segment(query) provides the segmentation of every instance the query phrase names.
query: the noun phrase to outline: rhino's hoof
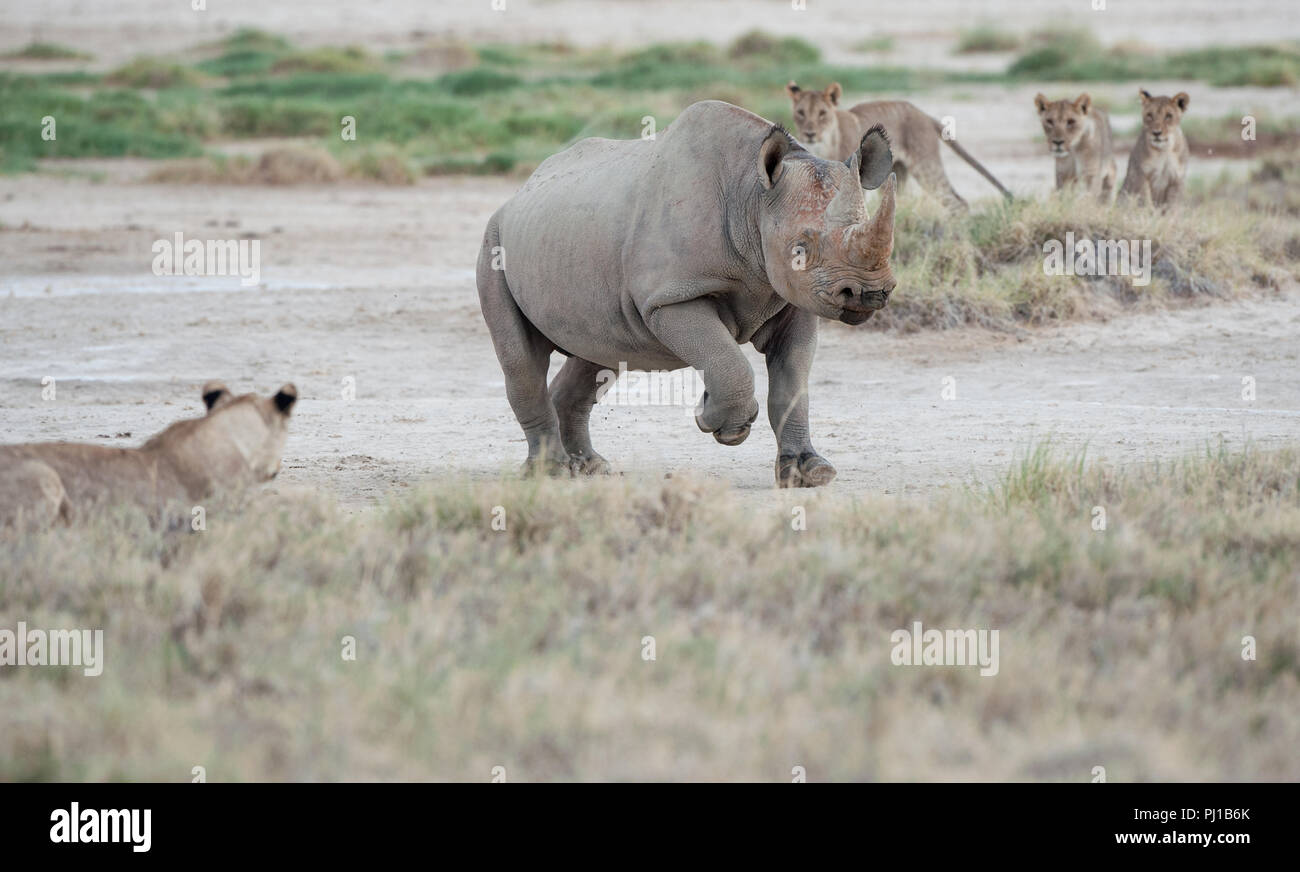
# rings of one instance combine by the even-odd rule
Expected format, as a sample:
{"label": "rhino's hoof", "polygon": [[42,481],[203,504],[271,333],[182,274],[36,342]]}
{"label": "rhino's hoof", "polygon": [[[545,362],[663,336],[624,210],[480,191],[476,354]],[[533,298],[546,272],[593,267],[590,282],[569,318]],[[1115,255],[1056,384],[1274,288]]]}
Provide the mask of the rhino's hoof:
{"label": "rhino's hoof", "polygon": [[776,462],[776,483],[778,487],[786,488],[801,487],[819,487],[830,483],[836,477],[836,470],[827,460],[814,452],[806,452],[800,455],[780,455]]}
{"label": "rhino's hoof", "polygon": [[702,413],[707,409],[708,399],[708,392],[704,391],[695,418],[697,426],[702,432],[711,433],[719,443],[730,446],[739,445],[749,436],[751,426],[758,416],[758,406],[756,400],[751,400],[753,409],[745,423],[741,425],[729,427],[725,426],[714,428],[707,425],[702,418]]}
{"label": "rhino's hoof", "polygon": [[732,446],[738,445],[744,442],[747,438],[752,428],[747,424],[740,427],[714,431],[713,435],[716,441],[723,445]]}
{"label": "rhino's hoof", "polygon": [[556,477],[568,477],[572,475],[571,467],[567,459],[561,460],[553,458],[529,457],[521,467],[521,474],[525,477],[539,477],[543,476]]}
{"label": "rhino's hoof", "polygon": [[593,476],[598,475],[612,475],[612,466],[602,457],[595,453],[588,455],[570,454],[569,459],[569,469],[575,475]]}

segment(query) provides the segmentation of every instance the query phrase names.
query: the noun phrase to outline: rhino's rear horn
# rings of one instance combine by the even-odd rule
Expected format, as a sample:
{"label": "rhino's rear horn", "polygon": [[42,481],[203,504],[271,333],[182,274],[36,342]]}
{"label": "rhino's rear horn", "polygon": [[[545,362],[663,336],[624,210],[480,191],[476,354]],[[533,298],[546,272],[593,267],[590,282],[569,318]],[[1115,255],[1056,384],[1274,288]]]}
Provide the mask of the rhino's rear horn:
{"label": "rhino's rear horn", "polygon": [[885,180],[893,165],[892,154],[887,133],[881,125],[875,124],[862,138],[858,148],[845,163],[859,176],[863,189],[870,190],[878,188]]}

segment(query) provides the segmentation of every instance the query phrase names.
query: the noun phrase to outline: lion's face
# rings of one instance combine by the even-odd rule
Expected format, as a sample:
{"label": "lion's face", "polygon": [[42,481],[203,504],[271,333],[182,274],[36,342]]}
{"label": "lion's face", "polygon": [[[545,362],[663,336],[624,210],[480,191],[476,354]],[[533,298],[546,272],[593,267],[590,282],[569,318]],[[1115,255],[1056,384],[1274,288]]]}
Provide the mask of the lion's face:
{"label": "lion's face", "polygon": [[215,459],[224,457],[226,461],[235,461],[229,450],[233,449],[245,468],[255,481],[263,482],[274,478],[280,470],[282,454],[287,435],[289,415],[297,399],[297,390],[293,384],[285,384],[274,396],[264,397],[252,393],[235,396],[220,382],[210,382],[203,387],[202,396],[208,411],[195,436],[218,465],[226,465]]}
{"label": "lion's face", "polygon": [[1172,97],[1154,97],[1145,90],[1140,90],[1142,109],[1143,134],[1149,146],[1157,151],[1169,148],[1173,140],[1173,134],[1179,127],[1181,120],[1189,102],[1188,93],[1181,92]]}
{"label": "lion's face", "polygon": [[1067,157],[1076,147],[1088,129],[1092,110],[1091,99],[1087,93],[1081,95],[1074,101],[1067,100],[1049,101],[1041,93],[1035,96],[1035,103],[1050,152],[1056,157]]}
{"label": "lion's face", "polygon": [[837,83],[833,83],[824,91],[810,91],[799,88],[792,80],[785,88],[792,101],[792,113],[799,140],[806,145],[815,145],[825,140],[837,123],[836,111],[842,91],[841,86]]}

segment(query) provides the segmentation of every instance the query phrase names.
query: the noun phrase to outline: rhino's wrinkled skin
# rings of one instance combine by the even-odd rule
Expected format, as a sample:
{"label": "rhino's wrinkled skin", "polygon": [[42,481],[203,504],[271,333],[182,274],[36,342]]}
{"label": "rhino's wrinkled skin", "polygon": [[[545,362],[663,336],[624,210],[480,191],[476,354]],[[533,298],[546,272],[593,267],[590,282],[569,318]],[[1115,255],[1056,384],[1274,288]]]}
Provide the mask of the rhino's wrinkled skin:
{"label": "rhino's wrinkled skin", "polygon": [[[807,381],[816,343],[817,315],[859,325],[884,305],[895,284],[888,263],[892,242],[895,179],[888,177],[876,216],[867,216],[863,191],[884,184],[893,160],[883,130],[872,129],[845,163],[817,159],[772,123],[726,102],[696,102],[654,140],[584,140],[543,162],[521,190],[489,220],[478,263],[477,280],[482,310],[503,369],[509,402],[528,439],[527,469],[608,472],[608,464],[592,449],[587,424],[604,369],[670,370],[690,366],[700,371],[706,388],[696,423],[725,445],[744,441],[758,412],[751,369],[739,346],[750,341],[766,357],[769,374],[768,414],[778,440],[777,484],[812,487],[830,482],[836,470],[814,450],[809,437]],[[547,390],[546,374],[553,349],[570,356]]]}

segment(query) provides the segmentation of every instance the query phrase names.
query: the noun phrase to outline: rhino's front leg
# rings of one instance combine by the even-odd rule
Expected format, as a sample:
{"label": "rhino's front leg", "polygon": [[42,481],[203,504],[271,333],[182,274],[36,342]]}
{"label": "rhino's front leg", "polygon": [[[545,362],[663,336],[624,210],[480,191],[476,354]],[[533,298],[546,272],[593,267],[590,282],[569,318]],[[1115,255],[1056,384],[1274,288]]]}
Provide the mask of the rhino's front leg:
{"label": "rhino's front leg", "polygon": [[755,337],[755,345],[765,355],[769,374],[768,415],[777,439],[776,483],[780,487],[813,487],[828,484],[836,475],[836,469],[812,447],[808,419],[808,379],[817,342],[817,320],[815,315],[790,306],[774,319],[772,323]]}
{"label": "rhino's front leg", "polygon": [[746,439],[758,412],[758,403],[754,396],[753,372],[734,338],[720,320],[712,303],[702,299],[692,299],[658,306],[646,320],[647,325],[661,343],[682,361],[701,372],[705,383],[705,392],[696,417],[697,424],[702,431],[711,433],[720,444],[738,445]]}

